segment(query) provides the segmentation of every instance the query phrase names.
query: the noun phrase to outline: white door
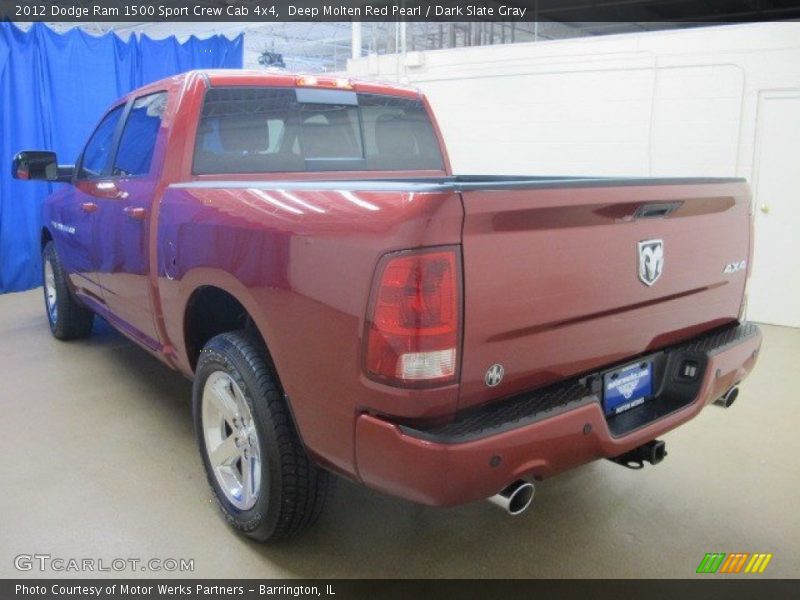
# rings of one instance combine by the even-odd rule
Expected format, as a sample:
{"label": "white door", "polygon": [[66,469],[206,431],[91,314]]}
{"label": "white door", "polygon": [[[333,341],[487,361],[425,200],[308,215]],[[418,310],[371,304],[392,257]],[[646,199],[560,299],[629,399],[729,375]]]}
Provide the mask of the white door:
{"label": "white door", "polygon": [[749,290],[747,318],[753,321],[800,328],[800,90],[762,93],[759,97],[756,149],[753,183],[755,214],[755,237],[754,258]]}

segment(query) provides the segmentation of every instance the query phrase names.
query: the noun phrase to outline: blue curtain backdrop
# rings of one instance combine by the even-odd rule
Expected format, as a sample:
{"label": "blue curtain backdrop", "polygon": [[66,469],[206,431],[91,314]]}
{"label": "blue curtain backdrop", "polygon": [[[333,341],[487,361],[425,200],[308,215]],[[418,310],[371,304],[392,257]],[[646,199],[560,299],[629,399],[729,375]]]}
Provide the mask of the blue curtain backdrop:
{"label": "blue curtain backdrop", "polygon": [[62,164],[73,164],[89,135],[111,102],[141,85],[181,72],[198,68],[242,68],[243,34],[232,40],[219,36],[201,40],[194,37],[180,44],[174,36],[163,40],[132,36],[127,42],[114,34],[91,36],[76,28],[60,35],[42,24],[35,24],[26,32],[9,23],[0,23],[0,293],[27,289],[41,285],[39,246],[42,202],[54,188],[53,184],[15,181],[11,176],[11,159],[19,150],[32,149],[55,150]]}

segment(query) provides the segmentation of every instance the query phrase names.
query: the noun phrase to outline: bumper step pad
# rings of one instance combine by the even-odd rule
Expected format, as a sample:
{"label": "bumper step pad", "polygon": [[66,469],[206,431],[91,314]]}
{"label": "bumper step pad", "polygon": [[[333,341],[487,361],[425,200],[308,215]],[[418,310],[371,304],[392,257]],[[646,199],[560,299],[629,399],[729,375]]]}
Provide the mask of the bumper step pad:
{"label": "bumper step pad", "polygon": [[[464,443],[528,425],[590,403],[600,403],[600,386],[602,371],[511,397],[501,401],[459,412],[452,423],[425,428],[400,427],[403,433],[420,439],[441,443]],[[654,353],[662,381],[659,387],[659,402],[646,403],[641,411],[635,409],[612,418],[608,424],[615,435],[626,432],[680,408],[691,402],[704,374],[704,368],[708,358],[757,334],[759,330],[754,323],[746,323],[715,330],[684,344]],[[694,357],[701,368],[695,383],[680,381],[674,374],[686,357]]]}

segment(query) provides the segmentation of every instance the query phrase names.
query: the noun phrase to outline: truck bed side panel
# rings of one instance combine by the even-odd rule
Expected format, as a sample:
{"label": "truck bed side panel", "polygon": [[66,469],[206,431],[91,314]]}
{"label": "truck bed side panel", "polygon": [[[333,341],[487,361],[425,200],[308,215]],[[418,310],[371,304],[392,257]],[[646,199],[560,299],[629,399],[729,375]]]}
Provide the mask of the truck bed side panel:
{"label": "truck bed side panel", "polygon": [[416,191],[414,185],[375,187],[366,192],[347,182],[297,185],[266,182],[203,184],[169,187],[162,202],[158,234],[158,280],[168,337],[183,371],[192,372],[184,341],[184,313],[190,297],[201,286],[214,285],[234,295],[248,310],[268,344],[304,442],[318,458],[340,470],[352,473],[355,415],[362,411],[411,417],[451,414],[457,407],[457,385],[431,390],[402,390],[372,382],[362,374],[361,357],[362,331],[374,270],[382,254],[395,250],[460,242],[463,212],[457,193]]}

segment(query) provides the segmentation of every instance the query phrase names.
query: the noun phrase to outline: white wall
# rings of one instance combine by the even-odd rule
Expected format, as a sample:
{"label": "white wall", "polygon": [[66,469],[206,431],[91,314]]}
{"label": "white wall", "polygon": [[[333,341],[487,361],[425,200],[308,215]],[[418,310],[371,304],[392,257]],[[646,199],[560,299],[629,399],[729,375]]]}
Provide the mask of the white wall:
{"label": "white wall", "polygon": [[795,111],[782,110],[784,124],[758,124],[769,114],[767,100],[800,97],[800,22],[737,25],[535,43],[432,51],[401,56],[372,56],[350,61],[348,71],[350,75],[411,83],[426,93],[433,104],[447,143],[454,171],[461,174],[701,176],[745,176],[752,184],[755,200],[755,250],[750,290],[750,319],[781,325],[800,325],[800,298],[796,297],[800,267],[800,235],[793,224],[800,222],[800,193],[793,174],[758,162],[756,143],[780,146],[769,149],[773,156],[791,156],[800,173],[800,139],[777,133],[798,131]]}
{"label": "white wall", "polygon": [[510,45],[431,51],[408,56],[422,63],[419,67],[405,66],[403,55],[373,56],[349,61],[348,73],[355,76],[407,82],[422,89],[431,99],[444,132],[455,171],[462,173],[751,176],[753,159],[757,101],[759,90],[800,86],[800,23],[765,23]]}

